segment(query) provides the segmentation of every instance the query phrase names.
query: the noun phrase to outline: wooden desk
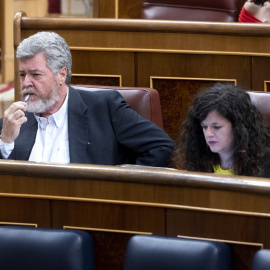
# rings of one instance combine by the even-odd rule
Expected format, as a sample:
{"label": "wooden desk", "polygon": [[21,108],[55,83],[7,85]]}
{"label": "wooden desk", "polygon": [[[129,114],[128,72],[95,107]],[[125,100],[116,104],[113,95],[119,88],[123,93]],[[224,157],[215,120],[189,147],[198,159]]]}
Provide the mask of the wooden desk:
{"label": "wooden desk", "polygon": [[[270,24],[213,23],[174,21],[160,21],[97,19],[30,18],[17,12],[14,22],[14,46],[17,47],[21,40],[41,30],[55,31],[65,38],[71,49],[73,59],[72,72],[72,83],[97,85],[150,87],[159,90],[165,131],[175,140],[178,136],[180,125],[186,116],[187,110],[195,94],[202,88],[210,85],[217,81],[227,82],[255,91],[269,90],[270,84],[270,74],[269,70],[270,62]],[[15,69],[16,99],[19,99],[19,78],[16,65]]]}
{"label": "wooden desk", "polygon": [[211,174],[195,173],[165,169],[142,167],[121,167],[73,164],[65,165],[41,164],[29,162],[0,160],[0,224],[22,224],[32,226],[62,228],[74,228],[87,230],[93,235],[96,255],[97,270],[114,269],[123,269],[123,264],[126,245],[130,237],[135,234],[147,234],[189,237],[212,239],[229,243],[232,249],[234,261],[234,270],[250,269],[252,257],[257,250],[263,248],[270,248],[270,180],[261,178],[220,176]]}

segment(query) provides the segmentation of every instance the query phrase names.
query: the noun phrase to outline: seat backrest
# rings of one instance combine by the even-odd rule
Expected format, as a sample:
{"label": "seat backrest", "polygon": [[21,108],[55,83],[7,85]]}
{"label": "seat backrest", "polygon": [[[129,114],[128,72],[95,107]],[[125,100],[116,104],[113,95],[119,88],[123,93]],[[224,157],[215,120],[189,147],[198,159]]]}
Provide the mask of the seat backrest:
{"label": "seat backrest", "polygon": [[245,0],[222,0],[217,1],[209,0],[145,0],[142,4],[142,12],[141,17],[144,19],[172,20],[199,21],[205,21],[228,22],[237,22],[240,11],[245,1]]}
{"label": "seat backrest", "polygon": [[11,226],[0,227],[0,269],[17,270],[25,269],[30,270],[93,270],[95,269],[92,237],[86,232],[77,230],[45,229],[29,227]]}
{"label": "seat backrest", "polygon": [[269,270],[270,268],[270,250],[264,249],[256,252],[254,256],[252,266],[252,270]]}
{"label": "seat backrest", "polygon": [[151,269],[160,270],[201,270],[205,269],[210,270],[228,270],[232,269],[231,254],[230,247],[226,244],[217,242],[203,241],[191,239],[174,238],[154,236],[140,236],[138,235],[131,238],[128,244],[125,261],[124,270],[147,270]]}
{"label": "seat backrest", "polygon": [[270,93],[266,92],[252,91],[247,91],[251,98],[252,102],[260,112],[262,115],[264,119],[264,122],[266,126],[270,127]]}
{"label": "seat backrest", "polygon": [[92,91],[107,90],[117,90],[131,107],[135,111],[145,118],[153,122],[160,127],[163,128],[163,123],[161,107],[159,94],[157,90],[150,88],[128,87],[124,87],[102,86],[80,85],[72,85],[72,87],[76,89]]}

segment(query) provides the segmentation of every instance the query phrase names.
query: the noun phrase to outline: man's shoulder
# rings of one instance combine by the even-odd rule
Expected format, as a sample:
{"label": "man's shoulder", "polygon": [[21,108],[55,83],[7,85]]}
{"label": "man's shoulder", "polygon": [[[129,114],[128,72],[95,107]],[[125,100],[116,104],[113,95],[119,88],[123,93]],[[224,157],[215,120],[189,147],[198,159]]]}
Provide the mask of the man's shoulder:
{"label": "man's shoulder", "polygon": [[80,96],[83,101],[86,102],[95,100],[95,103],[100,102],[104,103],[105,102],[111,102],[115,101],[117,103],[121,102],[123,99],[122,95],[116,90],[112,89],[100,89],[96,88],[84,89],[71,87],[70,90],[70,95],[72,99],[76,98],[76,96]]}
{"label": "man's shoulder", "polygon": [[119,95],[119,93],[117,90],[111,89],[104,89],[96,87],[78,87],[70,86],[70,91],[72,92],[76,92],[80,95],[86,97],[93,97],[93,96],[97,97],[101,97],[113,95]]}

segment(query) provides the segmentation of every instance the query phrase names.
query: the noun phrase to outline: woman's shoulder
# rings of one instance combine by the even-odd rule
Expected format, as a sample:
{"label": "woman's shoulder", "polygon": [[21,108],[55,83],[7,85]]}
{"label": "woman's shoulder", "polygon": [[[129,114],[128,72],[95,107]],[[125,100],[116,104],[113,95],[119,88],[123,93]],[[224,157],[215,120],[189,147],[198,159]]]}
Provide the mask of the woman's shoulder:
{"label": "woman's shoulder", "polygon": [[265,2],[263,6],[254,4],[253,2],[247,1],[246,1],[244,5],[244,9],[256,18],[263,23],[270,23],[270,3],[267,1]]}
{"label": "woman's shoulder", "polygon": [[244,8],[253,15],[256,16],[256,14],[260,11],[261,7],[260,6],[253,3],[254,2],[246,1],[244,5]]}

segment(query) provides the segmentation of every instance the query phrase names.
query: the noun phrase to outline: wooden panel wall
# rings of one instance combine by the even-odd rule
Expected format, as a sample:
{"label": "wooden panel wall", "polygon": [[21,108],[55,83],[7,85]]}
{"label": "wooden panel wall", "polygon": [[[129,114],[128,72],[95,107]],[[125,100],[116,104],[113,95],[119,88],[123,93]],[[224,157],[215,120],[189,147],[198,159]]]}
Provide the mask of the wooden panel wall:
{"label": "wooden panel wall", "polygon": [[143,0],[132,0],[134,1],[126,0],[93,0],[93,17],[96,18],[112,18],[119,19],[117,18],[134,19],[140,19],[141,17],[141,9]]}
{"label": "wooden panel wall", "polygon": [[[56,31],[65,38],[71,49],[73,60],[73,76],[72,83],[93,84],[120,86],[151,87],[157,89],[160,93],[165,131],[175,140],[178,136],[180,126],[194,95],[202,88],[219,81],[231,83],[249,90],[260,91],[268,91],[270,87],[270,75],[269,71],[270,57],[270,25],[266,24],[213,23],[203,22],[160,21],[93,19],[29,18],[18,13],[15,19],[15,48],[22,39],[41,30]],[[19,96],[19,89],[18,74],[15,74],[17,99]]]}
{"label": "wooden panel wall", "polygon": [[178,237],[208,239],[225,242],[231,247],[233,259],[233,270],[250,270],[253,256],[257,250],[264,248],[270,248],[270,237],[269,233],[270,219],[270,183],[268,179],[238,176],[219,176],[214,174],[196,173],[166,169],[139,167],[121,167],[71,164],[67,165],[46,164],[30,162],[0,160],[0,225],[18,225],[86,230],[93,236],[97,270],[118,270],[123,268],[126,246],[130,237],[136,234],[148,234]]}

